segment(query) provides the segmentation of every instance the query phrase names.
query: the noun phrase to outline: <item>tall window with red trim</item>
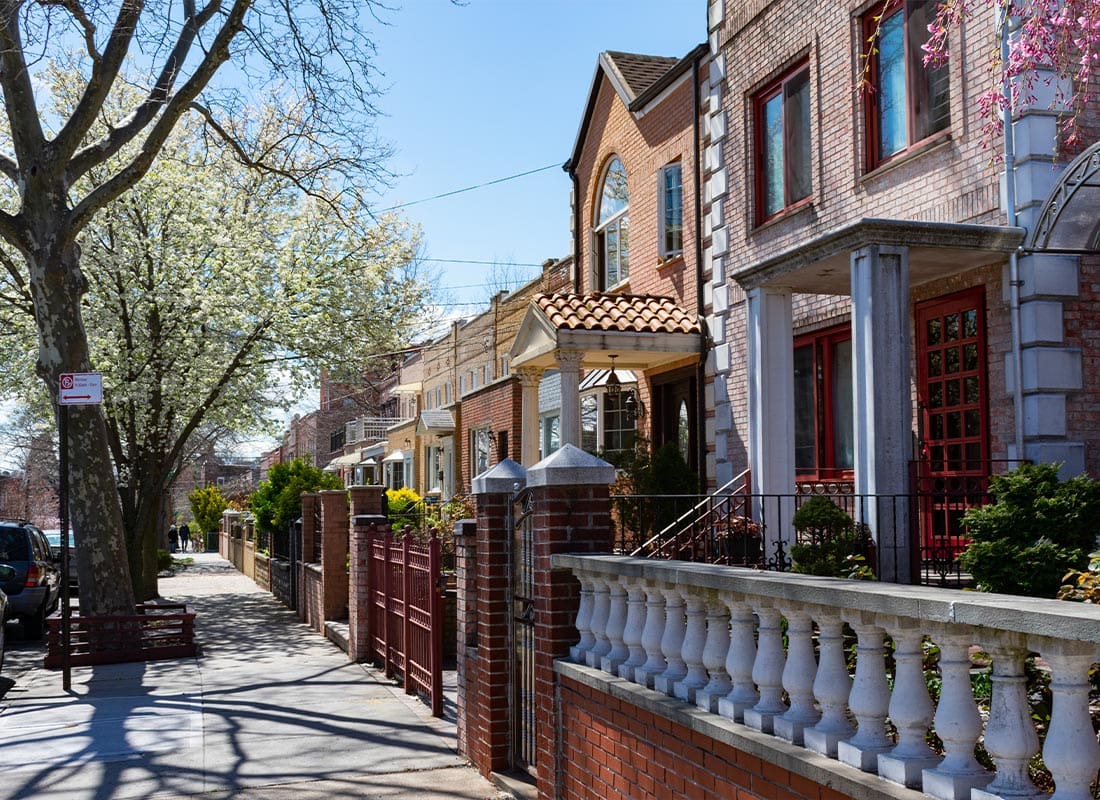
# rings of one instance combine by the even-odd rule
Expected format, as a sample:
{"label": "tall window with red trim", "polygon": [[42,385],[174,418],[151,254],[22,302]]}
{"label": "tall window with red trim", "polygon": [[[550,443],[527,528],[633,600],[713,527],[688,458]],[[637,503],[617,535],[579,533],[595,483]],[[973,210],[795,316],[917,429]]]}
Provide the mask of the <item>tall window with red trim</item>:
{"label": "tall window with red trim", "polygon": [[850,327],[844,326],[796,338],[794,346],[795,462],[797,476],[801,480],[828,480],[851,476],[854,463],[854,428],[852,374],[852,344]]}
{"label": "tall window with red trim", "polygon": [[865,48],[869,56],[868,73],[870,88],[864,96],[867,131],[867,162],[870,170],[949,127],[950,121],[949,75],[947,65],[925,66],[923,46],[929,38],[928,26],[934,20],[939,0],[888,0],[861,19]]}
{"label": "tall window with red trim", "polygon": [[754,117],[757,171],[756,200],[757,222],[761,223],[808,199],[812,190],[811,163],[810,87],[808,63],[804,61],[757,94],[754,99]]}

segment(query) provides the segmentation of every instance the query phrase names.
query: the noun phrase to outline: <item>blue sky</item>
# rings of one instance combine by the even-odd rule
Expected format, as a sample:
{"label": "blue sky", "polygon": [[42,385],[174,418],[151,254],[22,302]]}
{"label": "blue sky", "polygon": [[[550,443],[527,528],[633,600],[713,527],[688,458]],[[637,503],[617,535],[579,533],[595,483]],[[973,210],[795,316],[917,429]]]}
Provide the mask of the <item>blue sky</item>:
{"label": "blue sky", "polygon": [[[706,39],[706,0],[469,0],[464,6],[441,0],[411,0],[401,9],[384,17],[390,26],[376,28],[377,60],[386,92],[378,104],[386,116],[378,121],[379,134],[398,150],[390,168],[402,176],[377,201],[381,209],[552,165],[549,169],[530,176],[402,209],[409,220],[422,225],[426,256],[437,259],[533,264],[569,254],[569,178],[559,167],[570,156],[600,51],[611,50],[680,57]],[[439,270],[451,304],[445,310],[471,316],[483,309],[491,291],[486,281],[494,271],[519,280],[538,275],[538,266],[499,268],[476,264],[430,263]]]}

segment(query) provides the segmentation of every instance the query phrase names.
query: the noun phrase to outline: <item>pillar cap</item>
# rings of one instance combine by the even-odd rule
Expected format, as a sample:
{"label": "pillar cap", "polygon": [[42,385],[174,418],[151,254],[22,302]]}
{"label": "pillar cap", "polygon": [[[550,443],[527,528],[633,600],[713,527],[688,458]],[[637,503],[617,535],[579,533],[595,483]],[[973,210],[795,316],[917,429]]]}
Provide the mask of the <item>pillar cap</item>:
{"label": "pillar cap", "polygon": [[558,450],[528,469],[528,487],[575,485],[608,485],[616,479],[616,468],[609,463],[590,454],[571,444],[565,444]]}
{"label": "pillar cap", "polygon": [[488,494],[509,494],[518,489],[525,488],[527,481],[527,470],[520,464],[509,458],[505,458],[491,468],[472,479],[471,484],[471,493],[475,495]]}

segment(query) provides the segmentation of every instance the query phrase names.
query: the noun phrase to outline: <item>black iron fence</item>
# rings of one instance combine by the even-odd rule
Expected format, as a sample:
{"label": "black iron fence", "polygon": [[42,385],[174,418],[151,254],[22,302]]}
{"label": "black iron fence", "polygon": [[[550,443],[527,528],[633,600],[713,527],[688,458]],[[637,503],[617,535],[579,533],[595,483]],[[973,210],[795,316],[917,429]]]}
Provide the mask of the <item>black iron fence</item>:
{"label": "black iron fence", "polygon": [[[984,482],[937,487],[936,491],[891,495],[855,494],[844,485],[830,486],[831,493],[820,486],[788,495],[740,493],[707,497],[692,495],[616,495],[611,498],[616,552],[638,556],[755,567],[760,569],[789,570],[801,553],[803,565],[812,557],[819,560],[823,551],[854,552],[879,576],[896,576],[897,581],[947,586],[967,586],[971,578],[962,571],[957,558],[968,542],[960,519],[967,508],[989,502]],[[820,496],[843,511],[847,522],[812,523],[796,517],[800,509]]]}

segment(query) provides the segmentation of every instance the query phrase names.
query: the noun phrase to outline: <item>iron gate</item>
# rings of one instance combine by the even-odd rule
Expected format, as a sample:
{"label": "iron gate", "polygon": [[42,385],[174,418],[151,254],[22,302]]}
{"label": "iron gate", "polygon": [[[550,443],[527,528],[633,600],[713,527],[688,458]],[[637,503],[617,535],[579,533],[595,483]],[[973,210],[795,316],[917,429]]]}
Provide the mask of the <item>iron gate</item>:
{"label": "iron gate", "polygon": [[534,618],[535,607],[533,520],[530,491],[525,489],[513,495],[509,514],[510,528],[512,532],[510,552],[510,576],[513,611],[511,617],[513,652],[511,681],[512,693],[511,713],[512,731],[512,761],[514,767],[534,772],[536,765],[535,639]]}

